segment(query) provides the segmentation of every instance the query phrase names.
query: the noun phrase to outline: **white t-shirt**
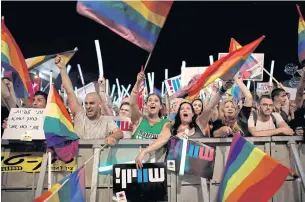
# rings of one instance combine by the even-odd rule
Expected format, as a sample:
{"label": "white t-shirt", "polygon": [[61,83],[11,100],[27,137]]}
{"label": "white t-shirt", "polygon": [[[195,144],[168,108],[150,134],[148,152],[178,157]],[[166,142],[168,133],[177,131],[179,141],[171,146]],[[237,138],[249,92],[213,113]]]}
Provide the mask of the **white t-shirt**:
{"label": "white t-shirt", "polygon": [[275,118],[276,122],[276,126],[275,126],[272,118],[271,115],[269,121],[263,122],[258,119],[255,126],[252,112],[248,120],[248,127],[255,127],[257,131],[270,130],[278,128],[280,123],[284,121],[280,114],[274,112],[272,113]]}

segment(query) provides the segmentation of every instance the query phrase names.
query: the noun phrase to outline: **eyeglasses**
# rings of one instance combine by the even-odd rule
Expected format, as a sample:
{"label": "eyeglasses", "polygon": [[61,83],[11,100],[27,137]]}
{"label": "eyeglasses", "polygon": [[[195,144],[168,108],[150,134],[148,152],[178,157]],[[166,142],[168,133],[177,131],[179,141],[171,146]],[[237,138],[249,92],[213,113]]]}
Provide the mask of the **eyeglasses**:
{"label": "eyeglasses", "polygon": [[262,106],[266,108],[266,107],[273,108],[274,106],[274,104],[261,104],[261,106]]}

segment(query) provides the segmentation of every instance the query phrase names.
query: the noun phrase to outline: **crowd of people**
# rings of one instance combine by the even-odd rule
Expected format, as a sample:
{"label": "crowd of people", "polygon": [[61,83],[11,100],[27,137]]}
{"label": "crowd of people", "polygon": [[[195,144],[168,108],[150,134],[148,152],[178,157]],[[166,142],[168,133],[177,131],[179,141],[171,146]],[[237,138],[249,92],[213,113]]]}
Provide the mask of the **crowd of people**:
{"label": "crowd of people", "polygon": [[[273,89],[270,95],[264,95],[258,96],[249,90],[244,83],[242,78],[236,77],[232,80],[224,81],[222,85],[211,84],[212,91],[209,97],[202,99],[198,98],[190,102],[182,98],[171,99],[166,95],[166,99],[162,99],[159,95],[154,93],[147,96],[142,110],[139,109],[138,102],[138,98],[140,86],[145,77],[144,72],[139,72],[137,76],[137,80],[131,92],[130,96],[122,99],[120,106],[116,107],[111,102],[111,97],[106,95],[105,82],[104,77],[98,80],[99,86],[96,92],[87,93],[84,103],[77,96],[74,91],[72,83],[67,73],[67,69],[61,56],[60,55],[55,58],[55,65],[59,68],[62,81],[62,91],[65,91],[67,96],[67,108],[70,112],[73,119],[75,131],[81,139],[105,139],[105,143],[111,145],[117,144],[120,139],[124,138],[123,133],[115,122],[104,117],[107,116],[117,116],[130,118],[131,121],[132,139],[156,139],[153,143],[141,151],[136,158],[136,163],[138,167],[142,167],[142,161],[145,155],[162,147],[166,144],[171,137],[175,136],[181,138],[185,137],[194,138],[229,137],[236,133],[238,133],[246,137],[252,136],[256,137],[280,135],[304,135],[305,121],[305,104],[304,100],[305,78],[305,71],[304,71],[297,89],[295,100],[290,100],[284,86],[279,85]],[[11,78],[3,77],[1,81],[2,129],[7,128],[7,119],[10,108],[21,107],[46,108],[48,94],[41,91],[36,92],[30,107],[26,105],[16,98]],[[234,84],[240,88],[241,94],[237,102],[232,97],[227,95],[227,92]]]}

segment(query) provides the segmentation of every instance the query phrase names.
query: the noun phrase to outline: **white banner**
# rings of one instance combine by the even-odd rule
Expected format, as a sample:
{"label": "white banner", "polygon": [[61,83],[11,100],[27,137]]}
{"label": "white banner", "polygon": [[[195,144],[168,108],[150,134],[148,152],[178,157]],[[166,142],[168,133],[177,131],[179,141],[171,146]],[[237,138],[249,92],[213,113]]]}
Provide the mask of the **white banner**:
{"label": "white banner", "polygon": [[4,131],[2,139],[15,140],[29,141],[36,140],[44,140],[45,136],[43,128],[43,124],[44,120],[43,118],[45,109],[25,108],[11,108],[7,123],[7,127]]}
{"label": "white banner", "polygon": [[269,85],[269,82],[258,82],[257,85],[256,91],[257,95],[261,96],[262,95],[270,95],[272,91],[272,86]]}

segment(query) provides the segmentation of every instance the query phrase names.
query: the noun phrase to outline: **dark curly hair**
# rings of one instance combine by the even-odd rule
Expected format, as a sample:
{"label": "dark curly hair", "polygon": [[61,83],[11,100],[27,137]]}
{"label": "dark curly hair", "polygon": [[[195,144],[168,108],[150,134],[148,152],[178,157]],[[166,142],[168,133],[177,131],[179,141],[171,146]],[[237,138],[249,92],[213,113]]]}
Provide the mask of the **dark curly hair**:
{"label": "dark curly hair", "polygon": [[173,133],[171,134],[177,135],[177,131],[179,126],[180,126],[181,122],[180,115],[180,111],[183,104],[187,104],[191,107],[192,111],[194,114],[193,118],[192,116],[192,121],[193,122],[189,123],[189,126],[192,130],[192,128],[197,126],[196,122],[197,116],[193,107],[191,103],[187,102],[182,102],[179,107],[177,113],[175,117],[175,121],[173,126],[172,127],[172,131]]}

